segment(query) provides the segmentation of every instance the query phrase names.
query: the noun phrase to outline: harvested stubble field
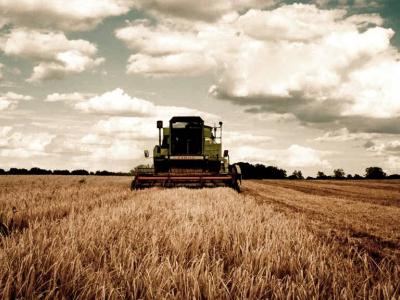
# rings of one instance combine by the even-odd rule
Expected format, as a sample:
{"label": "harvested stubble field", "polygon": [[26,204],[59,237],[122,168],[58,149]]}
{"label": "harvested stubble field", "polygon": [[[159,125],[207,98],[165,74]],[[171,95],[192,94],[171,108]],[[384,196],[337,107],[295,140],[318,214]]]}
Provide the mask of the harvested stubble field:
{"label": "harvested stubble field", "polygon": [[165,298],[187,299],[200,298],[240,299],[245,298],[351,299],[355,298],[398,299],[400,294],[400,181],[245,181],[243,193],[239,194],[227,188],[192,190],[182,188],[165,190],[155,189],[130,192],[128,177],[1,176],[0,181],[0,209],[12,232],[9,236],[0,238],[0,298],[41,298],[45,299],[64,298],[156,299]]}

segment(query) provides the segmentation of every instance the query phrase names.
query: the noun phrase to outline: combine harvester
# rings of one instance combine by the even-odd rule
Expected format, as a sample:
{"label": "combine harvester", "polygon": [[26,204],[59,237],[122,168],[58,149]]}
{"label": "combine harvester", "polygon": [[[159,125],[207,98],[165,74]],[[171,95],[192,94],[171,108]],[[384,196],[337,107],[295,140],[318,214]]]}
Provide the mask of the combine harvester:
{"label": "combine harvester", "polygon": [[[171,119],[168,127],[163,127],[163,121],[157,121],[157,127],[159,131],[159,144],[154,147],[153,154],[153,167],[139,167],[135,168],[135,174],[131,186],[132,189],[136,189],[147,188],[155,186],[170,187],[209,187],[228,186],[240,192],[241,182],[241,171],[239,165],[230,165],[228,149],[222,152],[222,122],[219,122],[219,127],[213,127],[205,125],[201,117],[195,116],[178,116]],[[149,152],[145,150],[145,157],[149,158]]]}

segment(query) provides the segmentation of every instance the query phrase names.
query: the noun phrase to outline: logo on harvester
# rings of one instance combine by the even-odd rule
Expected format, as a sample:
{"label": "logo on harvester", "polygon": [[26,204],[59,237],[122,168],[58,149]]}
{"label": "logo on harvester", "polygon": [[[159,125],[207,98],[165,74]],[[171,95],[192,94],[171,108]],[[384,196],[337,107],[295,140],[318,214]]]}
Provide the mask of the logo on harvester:
{"label": "logo on harvester", "polygon": [[205,158],[202,156],[185,156],[179,155],[181,156],[170,156],[170,159],[173,160],[202,160]]}

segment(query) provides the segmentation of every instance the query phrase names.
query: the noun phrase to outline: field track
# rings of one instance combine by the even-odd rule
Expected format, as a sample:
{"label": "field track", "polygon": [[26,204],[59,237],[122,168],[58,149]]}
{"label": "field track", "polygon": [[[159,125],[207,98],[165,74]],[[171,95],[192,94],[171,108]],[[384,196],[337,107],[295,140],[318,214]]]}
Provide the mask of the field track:
{"label": "field track", "polygon": [[244,181],[244,193],[239,194],[228,188],[195,190],[183,189],[154,189],[131,192],[129,188],[129,177],[28,176],[0,176],[0,214],[12,233],[0,240],[0,299],[29,298],[60,299],[64,298],[151,299],[253,299],[258,298],[335,299],[398,299],[400,294],[400,181]]}
{"label": "field track", "polygon": [[400,181],[285,181],[265,181],[247,181],[244,190],[245,194],[254,196],[258,203],[270,203],[275,210],[283,212],[290,217],[297,216],[306,216],[308,225],[313,232],[320,234],[322,238],[335,239],[340,242],[350,244],[366,250],[378,261],[386,256],[394,256],[400,259]]}

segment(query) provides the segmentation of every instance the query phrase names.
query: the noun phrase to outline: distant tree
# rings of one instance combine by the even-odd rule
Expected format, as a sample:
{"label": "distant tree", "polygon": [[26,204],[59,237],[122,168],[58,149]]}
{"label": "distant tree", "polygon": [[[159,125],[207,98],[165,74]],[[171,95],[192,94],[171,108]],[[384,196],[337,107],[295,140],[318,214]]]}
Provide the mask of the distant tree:
{"label": "distant tree", "polygon": [[35,167],[34,167],[29,170],[29,174],[36,175],[45,175],[50,174],[53,172],[50,170],[43,169]]}
{"label": "distant tree", "polygon": [[81,169],[77,170],[73,170],[71,173],[71,175],[89,175],[89,172],[85,170]]}
{"label": "distant tree", "polygon": [[355,174],[353,177],[353,179],[357,180],[362,179],[364,178],[358,174]]}
{"label": "distant tree", "polygon": [[262,174],[263,174],[263,178],[268,179],[283,179],[287,177],[286,172],[286,170],[280,169],[278,167],[272,166],[268,166],[266,167],[265,167]]}
{"label": "distant tree", "polygon": [[15,168],[10,168],[10,169],[7,173],[11,175],[25,175],[29,174],[29,171],[27,169],[21,168],[23,169]]}
{"label": "distant tree", "polygon": [[368,179],[383,179],[386,177],[386,173],[381,169],[383,168],[377,167],[369,167],[365,169],[366,175],[364,176]]}
{"label": "distant tree", "polygon": [[113,175],[112,172],[111,172],[104,170],[102,171],[97,171],[96,170],[95,175],[100,176],[108,176]]}
{"label": "distant tree", "polygon": [[353,179],[353,176],[350,174],[349,174],[345,177],[348,179]]}
{"label": "distant tree", "polygon": [[308,180],[314,180],[316,178],[314,178],[310,176],[309,176],[305,179]]}
{"label": "distant tree", "polygon": [[53,173],[55,175],[70,175],[70,171],[68,170],[54,170]]}
{"label": "distant tree", "polygon": [[0,169],[0,175],[2,175],[6,174],[5,170],[4,169]]}
{"label": "distant tree", "polygon": [[335,169],[334,172],[334,178],[337,179],[343,179],[345,177],[345,173],[343,169]]}
{"label": "distant tree", "polygon": [[249,163],[243,162],[239,162],[238,165],[240,166],[242,173],[243,178],[246,179],[282,179],[286,178],[286,170],[284,170],[274,166],[266,166],[262,164],[259,164],[253,165]]}
{"label": "distant tree", "polygon": [[325,172],[319,171],[318,170],[316,178],[319,179],[327,179],[327,176],[323,173]]}
{"label": "distant tree", "polygon": [[294,170],[291,176],[289,176],[289,179],[304,179],[303,175],[302,174],[301,170]]}
{"label": "distant tree", "polygon": [[393,174],[386,177],[389,179],[400,179],[400,174]]}

